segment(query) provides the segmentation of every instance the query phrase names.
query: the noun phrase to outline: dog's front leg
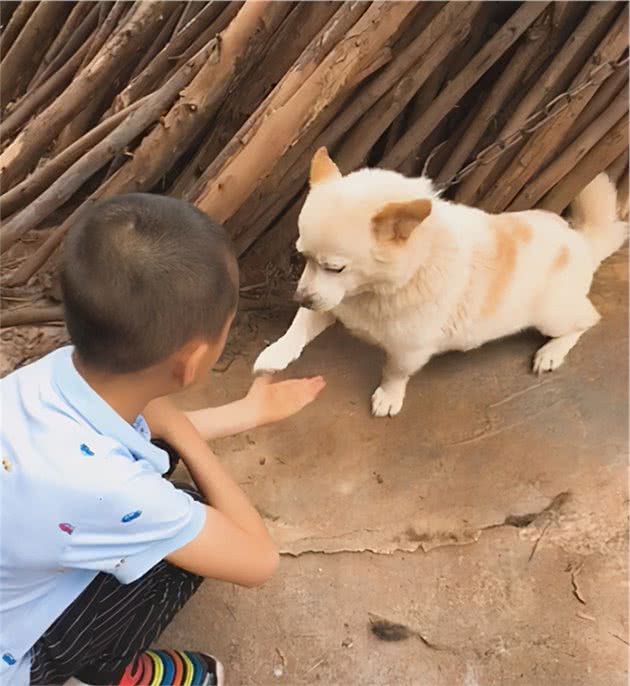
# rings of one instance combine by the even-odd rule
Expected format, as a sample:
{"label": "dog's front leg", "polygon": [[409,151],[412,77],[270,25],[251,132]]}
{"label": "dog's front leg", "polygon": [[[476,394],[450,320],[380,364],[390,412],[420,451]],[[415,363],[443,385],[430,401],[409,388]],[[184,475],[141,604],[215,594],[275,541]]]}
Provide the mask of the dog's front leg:
{"label": "dog's front leg", "polygon": [[384,367],[380,386],[376,389],[372,396],[372,412],[374,416],[379,417],[388,416],[392,417],[400,413],[405,397],[407,384],[411,376],[427,363],[433,354],[432,350],[424,349],[402,354],[398,353],[394,355],[388,352],[386,363]]}
{"label": "dog's front leg", "polygon": [[335,322],[335,317],[329,312],[319,312],[300,307],[286,334],[261,352],[254,365],[254,373],[274,372],[282,370],[299,357],[306,345]]}

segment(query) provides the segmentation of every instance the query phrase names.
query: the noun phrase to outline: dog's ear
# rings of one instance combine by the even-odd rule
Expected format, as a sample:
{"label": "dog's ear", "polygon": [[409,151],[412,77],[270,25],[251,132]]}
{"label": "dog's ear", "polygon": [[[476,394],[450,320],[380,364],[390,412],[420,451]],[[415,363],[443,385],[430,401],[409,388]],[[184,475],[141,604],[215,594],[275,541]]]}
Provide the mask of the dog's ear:
{"label": "dog's ear", "polygon": [[310,169],[310,174],[309,181],[311,186],[336,178],[341,178],[342,175],[336,164],[332,161],[325,146],[317,150],[312,159]]}
{"label": "dog's ear", "polygon": [[385,241],[391,240],[396,241],[403,241],[407,240],[416,227],[428,217],[432,209],[431,199],[419,199],[402,203],[390,203],[384,206],[373,218],[373,226],[375,234],[378,240]]}

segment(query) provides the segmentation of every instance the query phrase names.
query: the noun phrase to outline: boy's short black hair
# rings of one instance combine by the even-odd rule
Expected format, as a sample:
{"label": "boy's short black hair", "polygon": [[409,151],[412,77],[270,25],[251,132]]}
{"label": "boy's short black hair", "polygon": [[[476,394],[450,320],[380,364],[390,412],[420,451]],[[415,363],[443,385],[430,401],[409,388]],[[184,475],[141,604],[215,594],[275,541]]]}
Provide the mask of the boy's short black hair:
{"label": "boy's short black hair", "polygon": [[237,307],[238,293],[238,268],[231,242],[223,228],[189,203],[174,198],[135,192],[103,201],[87,211],[70,231],[65,243],[61,278],[67,328],[80,358],[93,367],[114,373],[127,373],[145,369],[164,360],[182,346],[196,337],[217,340]]}

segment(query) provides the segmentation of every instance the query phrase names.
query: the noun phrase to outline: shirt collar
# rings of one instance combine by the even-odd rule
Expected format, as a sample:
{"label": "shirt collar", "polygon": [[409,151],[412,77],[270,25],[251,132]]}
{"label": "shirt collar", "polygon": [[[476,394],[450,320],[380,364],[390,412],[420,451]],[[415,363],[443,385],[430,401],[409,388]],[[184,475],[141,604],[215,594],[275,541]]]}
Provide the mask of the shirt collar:
{"label": "shirt collar", "polygon": [[169,459],[167,453],[150,442],[150,432],[145,420],[140,414],[132,425],[127,422],[95,392],[77,371],[72,359],[73,346],[66,346],[52,353],[52,380],[57,391],[72,408],[97,432],[116,440],[129,450],[135,459],[145,459],[162,475],[169,469]]}

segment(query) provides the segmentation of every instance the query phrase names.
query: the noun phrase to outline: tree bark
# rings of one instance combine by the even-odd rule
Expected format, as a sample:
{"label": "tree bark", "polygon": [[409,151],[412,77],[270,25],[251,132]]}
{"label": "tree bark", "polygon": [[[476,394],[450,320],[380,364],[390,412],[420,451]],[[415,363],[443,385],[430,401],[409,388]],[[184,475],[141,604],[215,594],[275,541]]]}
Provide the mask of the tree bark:
{"label": "tree bark", "polygon": [[2,60],[15,41],[26,24],[28,20],[37,7],[38,2],[19,2],[17,9],[13,13],[0,38],[0,55]]}
{"label": "tree bark", "polygon": [[[174,59],[179,57],[217,18],[224,8],[223,3],[214,1],[207,4],[155,57],[129,84],[117,97],[113,107],[116,111],[124,108],[150,91],[159,79],[165,76],[170,69]],[[212,37],[208,36],[204,46]]]}
{"label": "tree bark", "polygon": [[54,322],[60,322],[64,320],[64,315],[63,306],[29,306],[17,308],[9,310],[3,310],[0,315],[0,328],[5,328],[13,326],[40,324]]}
{"label": "tree bark", "polygon": [[0,85],[0,98],[3,108],[14,99],[22,94],[55,36],[56,31],[60,28],[71,8],[71,2],[40,2],[15,41],[2,60],[0,67],[2,74],[2,81]]}
{"label": "tree bark", "polygon": [[276,109],[272,97],[267,116],[260,121],[248,140],[246,148],[232,157],[209,183],[197,199],[198,206],[219,221],[224,221],[233,215],[255,186],[258,180],[266,176],[300,133],[312,123],[323,109],[335,99],[353,77],[371,61],[413,8],[410,3],[384,3],[370,6],[350,33],[333,50],[306,80],[289,101],[282,103]]}
{"label": "tree bark", "polygon": [[522,78],[523,72],[535,58],[549,37],[551,19],[547,11],[535,21],[522,38],[516,52],[490,91],[485,97],[482,105],[478,113],[459,139],[455,148],[436,179],[438,183],[443,183],[450,178],[462,168],[481,139],[491,122],[504,105],[506,100],[512,96],[514,90]]}
{"label": "tree bark", "polygon": [[[316,149],[322,146],[332,148],[363,114],[407,72],[411,70],[416,77],[423,78],[414,65],[422,56],[424,73],[429,73],[435,60],[427,57],[427,50],[439,39],[444,36],[446,29],[452,27],[454,32],[466,23],[469,11],[475,11],[470,2],[468,7],[460,5],[448,5],[442,9],[422,33],[409,43],[381,73],[354,97],[350,98],[346,107],[338,114],[342,101],[327,107],[318,121],[318,130],[311,132],[302,132],[301,136],[279,161],[269,176],[260,184],[230,221],[227,226],[234,230],[233,236],[240,241],[244,249],[263,231],[286,204],[286,198],[294,196],[305,183],[310,160]],[[457,42],[455,37],[450,36],[449,43]],[[453,26],[456,14],[460,22]]]}
{"label": "tree bark", "polygon": [[196,154],[179,175],[169,192],[178,197],[184,197],[197,181],[199,177],[255,111],[259,104],[271,91],[303,51],[328,21],[337,8],[335,2],[298,3],[273,37],[267,55],[262,62],[241,85],[238,90],[226,98],[216,118],[223,124],[219,127],[212,127]]}
{"label": "tree bark", "polygon": [[621,118],[589,152],[572,171],[567,174],[557,186],[550,191],[539,205],[539,208],[558,213],[562,213],[570,203],[586,185],[628,148],[628,114]]}
{"label": "tree bark", "polygon": [[66,124],[83,108],[88,101],[117,74],[137,48],[138,42],[142,42],[155,28],[159,23],[164,3],[159,0],[153,2],[140,4],[124,30],[114,35],[107,45],[73,81],[64,93],[33,119],[10,145],[0,154],[0,179],[5,189],[10,188],[35,166],[41,155]]}
{"label": "tree bark", "polygon": [[89,47],[89,43],[85,43],[74,55],[49,78],[24,96],[10,114],[4,118],[0,124],[0,140],[4,140],[16,133],[31,116],[35,112],[41,107],[47,104],[64,90],[72,79]]}
{"label": "tree bark", "polygon": [[244,68],[246,61],[250,66],[255,61],[257,42],[256,35],[265,34],[265,21],[279,9],[269,2],[248,0],[237,16],[214,43],[217,47],[214,55],[204,66],[161,122],[142,142],[134,152],[133,157],[105,183],[114,192],[121,192],[121,189],[148,190],[167,172],[186,149],[201,127],[209,121],[224,97],[239,67]]}
{"label": "tree bark", "polygon": [[[89,3],[76,2],[59,32],[55,37],[36,70],[34,75],[28,86],[29,91],[41,83],[43,75],[51,73],[51,64],[55,63],[54,69],[58,68],[77,49],[82,45],[85,35],[81,40],[73,41],[74,37],[84,23],[87,16],[92,14],[93,18],[92,29],[86,34],[89,35],[96,24],[98,17],[98,8],[96,4],[91,7]],[[70,50],[65,49],[72,43]],[[58,59],[60,55],[64,55],[62,59]]]}
{"label": "tree bark", "polygon": [[150,96],[144,98],[135,102],[127,108],[118,112],[102,122],[60,153],[46,162],[19,184],[0,196],[0,217],[4,218],[21,209],[37,197],[72,165],[119,125]]}
{"label": "tree bark", "polygon": [[4,225],[0,231],[1,252],[3,252],[20,238],[26,231],[34,228],[53,211],[59,207],[93,174],[102,167],[118,152],[159,118],[162,113],[207,62],[213,49],[207,48],[185,65],[165,84],[132,113],[118,127],[92,148],[63,174],[40,196],[19,214]]}
{"label": "tree bark", "polygon": [[611,104],[600,117],[594,120],[561,154],[554,158],[552,162],[527,185],[520,192],[510,206],[510,211],[518,211],[530,209],[568,173],[575,168],[581,159],[600,141],[603,136],[628,110],[628,85],[626,85]]}
{"label": "tree bark", "polygon": [[[514,112],[496,135],[496,140],[503,140],[519,130],[530,115],[565,89],[595,48],[618,10],[615,3],[592,3],[586,15],[575,30],[567,39],[544,72],[525,95]],[[496,177],[499,170],[504,171],[517,152],[518,148],[512,153],[506,153],[493,163],[479,166],[462,181],[455,193],[455,201],[477,205],[485,191],[485,182]]]}
{"label": "tree bark", "polygon": [[[592,97],[596,90],[594,85],[573,97],[566,109],[544,126],[536,131],[528,140],[518,158],[512,162],[501,178],[501,183],[496,185],[482,200],[481,206],[489,212],[500,212],[507,208],[518,193],[541,166],[545,164],[556,151],[566,132]],[[586,63],[571,83],[571,87],[581,84],[587,79],[594,68],[606,61],[618,59],[627,47],[628,21],[628,10],[627,5],[599,46],[596,52]]]}
{"label": "tree bark", "polygon": [[302,82],[311,76],[317,67],[343,37],[359,19],[365,11],[365,4],[360,2],[347,2],[342,4],[330,20],[320,32],[310,43],[289,71],[285,74],[280,82],[258,107],[200,177],[195,185],[186,195],[187,200],[192,200],[200,194],[209,182],[229,160],[233,158],[246,143],[271,107],[278,109],[284,106],[297,90]]}
{"label": "tree bark", "polygon": [[525,2],[473,58],[470,62],[444,90],[429,108],[421,119],[409,129],[383,161],[383,165],[396,169],[407,157],[431,132],[435,126],[442,118],[479,79],[516,41],[529,27],[532,23],[548,6],[549,2]]}

